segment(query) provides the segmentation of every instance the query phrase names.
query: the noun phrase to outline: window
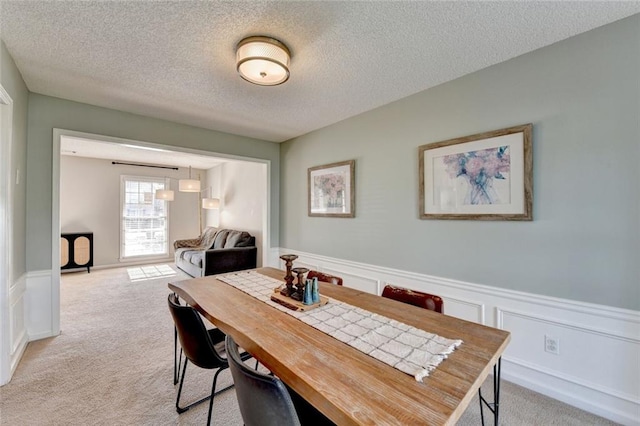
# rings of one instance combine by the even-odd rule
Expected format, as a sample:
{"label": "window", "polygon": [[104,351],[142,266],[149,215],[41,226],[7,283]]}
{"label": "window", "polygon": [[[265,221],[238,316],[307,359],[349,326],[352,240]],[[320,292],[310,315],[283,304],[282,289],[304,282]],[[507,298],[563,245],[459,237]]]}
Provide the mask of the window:
{"label": "window", "polygon": [[155,200],[155,191],[169,186],[166,178],[139,177],[135,176],[121,176],[121,204],[122,208],[121,221],[121,248],[120,255],[121,259],[144,256],[160,256],[168,254],[168,208],[166,200]]}

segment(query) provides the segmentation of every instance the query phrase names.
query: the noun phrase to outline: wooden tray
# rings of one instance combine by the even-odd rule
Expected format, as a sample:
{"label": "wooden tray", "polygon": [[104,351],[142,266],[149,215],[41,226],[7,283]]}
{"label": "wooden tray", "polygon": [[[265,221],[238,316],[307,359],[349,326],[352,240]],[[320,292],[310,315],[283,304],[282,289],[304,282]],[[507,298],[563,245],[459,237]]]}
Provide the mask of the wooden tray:
{"label": "wooden tray", "polygon": [[299,301],[293,299],[289,297],[283,295],[279,293],[279,289],[275,289],[277,290],[271,295],[271,300],[284,306],[290,309],[297,311],[308,311],[317,307],[322,306],[328,303],[329,299],[321,295],[320,296],[320,302],[310,305],[306,305]]}

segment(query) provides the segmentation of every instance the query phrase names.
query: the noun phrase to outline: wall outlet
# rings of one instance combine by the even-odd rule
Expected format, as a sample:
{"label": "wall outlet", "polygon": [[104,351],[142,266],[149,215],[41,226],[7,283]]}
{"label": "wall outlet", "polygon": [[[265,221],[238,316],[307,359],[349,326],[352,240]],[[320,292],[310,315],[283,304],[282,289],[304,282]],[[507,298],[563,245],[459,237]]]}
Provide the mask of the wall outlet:
{"label": "wall outlet", "polygon": [[558,355],[560,354],[559,339],[551,336],[545,335],[545,351],[553,354]]}

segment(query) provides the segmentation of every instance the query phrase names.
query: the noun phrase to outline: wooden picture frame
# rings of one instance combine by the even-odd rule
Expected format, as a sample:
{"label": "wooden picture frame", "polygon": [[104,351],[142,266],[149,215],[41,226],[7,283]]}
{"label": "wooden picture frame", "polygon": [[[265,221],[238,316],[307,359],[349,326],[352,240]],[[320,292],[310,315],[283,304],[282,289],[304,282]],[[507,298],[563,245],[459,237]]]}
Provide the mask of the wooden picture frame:
{"label": "wooden picture frame", "polygon": [[533,192],[532,124],[527,124],[419,146],[419,185],[420,219],[487,220],[532,221]]}
{"label": "wooden picture frame", "polygon": [[330,217],[355,218],[355,160],[349,160],[330,164],[312,167],[308,169],[308,216],[315,217]]}

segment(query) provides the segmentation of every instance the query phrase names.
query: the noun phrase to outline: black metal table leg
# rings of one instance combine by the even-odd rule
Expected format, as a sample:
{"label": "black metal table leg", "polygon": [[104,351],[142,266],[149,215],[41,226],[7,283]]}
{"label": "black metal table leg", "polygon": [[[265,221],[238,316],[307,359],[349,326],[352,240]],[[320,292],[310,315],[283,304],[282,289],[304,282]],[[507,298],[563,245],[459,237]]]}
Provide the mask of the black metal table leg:
{"label": "black metal table leg", "polygon": [[499,411],[500,389],[501,361],[501,356],[496,363],[493,368],[493,391],[494,395],[493,402],[489,402],[482,396],[482,392],[481,387],[478,391],[479,398],[480,404],[480,409],[482,425],[485,426],[483,409],[484,405],[493,413],[494,417],[494,425],[497,426],[499,425]]}

